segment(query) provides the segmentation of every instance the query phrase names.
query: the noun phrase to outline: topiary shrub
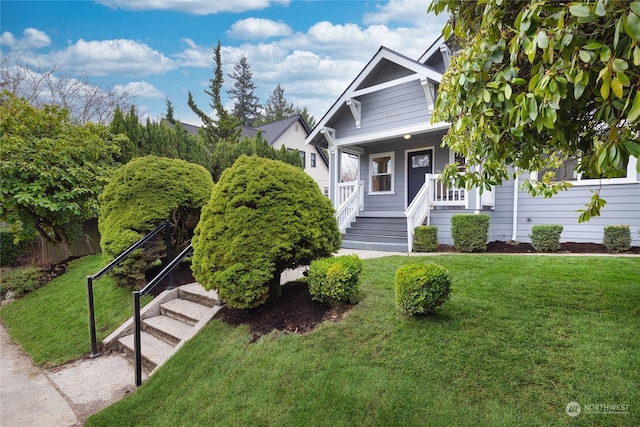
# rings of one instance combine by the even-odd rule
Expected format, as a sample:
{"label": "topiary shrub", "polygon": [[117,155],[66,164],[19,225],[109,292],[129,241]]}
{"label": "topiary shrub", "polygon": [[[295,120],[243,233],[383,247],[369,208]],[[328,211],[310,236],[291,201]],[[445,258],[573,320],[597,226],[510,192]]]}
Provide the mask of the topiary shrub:
{"label": "topiary shrub", "polygon": [[430,225],[426,226],[421,226],[415,227],[414,231],[413,252],[432,252],[438,250],[438,245],[437,226]]}
{"label": "topiary shrub", "polygon": [[623,252],[629,250],[631,247],[631,233],[629,225],[612,225],[610,226],[604,226],[604,232],[603,245],[611,252]]}
{"label": "topiary shrub", "polygon": [[535,225],[532,227],[530,237],[532,241],[532,245],[537,252],[554,252],[560,249],[560,236],[563,230],[563,226],[552,224],[546,225]]}
{"label": "topiary shrub", "polygon": [[277,297],[281,294],[280,275],[285,269],[308,265],[315,259],[329,256],[338,250],[341,244],[341,238],[334,215],[335,211],[316,183],[302,169],[278,161],[252,156],[242,156],[224,172],[215,187],[209,202],[203,209],[200,223],[196,228],[193,240],[194,251],[192,265],[194,277],[207,289],[217,289],[220,298],[231,307],[245,309],[258,306],[266,302],[269,296]]}
{"label": "topiary shrub", "polygon": [[395,299],[396,305],[402,309],[406,314],[411,315],[432,313],[436,308],[446,302],[450,295],[451,289],[451,278],[446,268],[440,265],[431,263],[412,263],[401,266],[396,270],[395,279]]}
{"label": "topiary shrub", "polygon": [[[105,258],[105,262],[109,262],[161,223],[169,220],[172,225],[172,239],[173,253],[176,254],[187,245],[199,220],[201,207],[209,200],[213,187],[213,181],[209,173],[204,167],[178,159],[163,158],[151,155],[134,159],[117,170],[99,198],[100,205],[99,228],[101,235],[101,245]],[[112,270],[112,275],[119,285],[140,289],[145,283],[145,272],[153,262],[165,255],[166,249],[163,234],[146,248],[136,250],[117,267]]]}
{"label": "topiary shrub", "polygon": [[323,303],[327,303],[333,306],[339,305],[348,302],[359,291],[360,279],[360,274],[363,268],[363,263],[358,255],[346,255],[337,257],[318,259],[311,262],[307,280],[308,278],[309,289],[312,299]]}
{"label": "topiary shrub", "polygon": [[454,243],[454,247],[461,252],[482,252],[486,250],[490,217],[485,214],[456,214],[451,217],[451,232]]}

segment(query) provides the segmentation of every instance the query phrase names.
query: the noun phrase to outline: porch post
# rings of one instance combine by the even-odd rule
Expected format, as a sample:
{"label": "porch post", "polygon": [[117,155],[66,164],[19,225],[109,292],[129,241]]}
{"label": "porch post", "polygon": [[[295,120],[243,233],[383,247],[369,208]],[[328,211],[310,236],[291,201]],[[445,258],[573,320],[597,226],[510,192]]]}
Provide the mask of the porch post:
{"label": "porch post", "polygon": [[337,195],[338,185],[339,182],[337,173],[340,169],[339,160],[339,150],[334,146],[328,146],[329,154],[329,197],[333,204],[334,208],[338,208],[338,199]]}

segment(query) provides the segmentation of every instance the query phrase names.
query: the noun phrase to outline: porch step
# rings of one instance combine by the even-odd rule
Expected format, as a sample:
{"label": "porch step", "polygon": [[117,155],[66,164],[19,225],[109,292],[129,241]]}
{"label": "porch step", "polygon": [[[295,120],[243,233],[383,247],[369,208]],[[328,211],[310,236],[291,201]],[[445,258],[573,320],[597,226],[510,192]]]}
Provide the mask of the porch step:
{"label": "porch step", "polygon": [[370,216],[358,216],[342,236],[343,240],[343,248],[350,249],[377,250],[383,251],[404,252],[408,251],[407,238],[407,225],[406,218],[402,217]]}
{"label": "porch step", "polygon": [[204,317],[210,308],[206,306],[179,298],[175,299],[160,305],[160,312],[164,315],[193,326],[198,323],[200,319]]}
{"label": "porch step", "polygon": [[[149,370],[153,370],[157,366],[162,365],[172,354],[173,346],[154,336],[146,332],[141,332],[141,336],[142,360],[143,366]],[[133,359],[134,357],[134,335],[132,334],[123,337],[118,340],[121,345],[122,350]]]}

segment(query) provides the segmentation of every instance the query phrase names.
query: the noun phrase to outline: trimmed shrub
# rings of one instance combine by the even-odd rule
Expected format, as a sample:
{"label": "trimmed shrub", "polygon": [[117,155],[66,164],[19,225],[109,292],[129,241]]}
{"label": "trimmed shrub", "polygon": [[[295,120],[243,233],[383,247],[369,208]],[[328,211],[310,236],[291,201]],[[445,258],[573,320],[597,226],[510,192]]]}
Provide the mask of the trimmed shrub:
{"label": "trimmed shrub", "polygon": [[[209,199],[214,185],[210,174],[204,167],[178,159],[163,158],[151,155],[134,159],[117,170],[99,198],[100,205],[99,228],[101,235],[101,245],[105,258],[105,262],[109,262],[161,223],[170,221],[172,226],[172,241],[173,253],[176,254],[187,245],[200,218],[200,211]],[[145,283],[145,271],[157,260],[166,255],[166,246],[162,233],[143,249],[136,250],[117,267],[112,270],[112,276],[119,285],[134,288],[142,288]]]}
{"label": "trimmed shrub", "polygon": [[451,232],[456,250],[463,252],[482,252],[486,250],[490,217],[485,214],[456,214],[451,217]]}
{"label": "trimmed shrub", "polygon": [[308,265],[315,259],[330,256],[340,248],[341,238],[332,204],[309,175],[300,168],[278,161],[252,156],[243,155],[228,169],[224,171],[211,196],[209,203],[203,208],[200,222],[196,228],[193,243],[194,252],[192,266],[194,276],[206,289],[217,289],[220,298],[233,308],[246,309],[256,307],[266,302],[270,296],[277,297],[281,295],[280,276],[285,269]]}
{"label": "trimmed shrub", "polygon": [[22,296],[35,290],[40,287],[41,280],[45,273],[40,268],[31,266],[11,269],[3,272],[0,276],[0,294],[4,297],[8,291],[12,291],[16,297]]}
{"label": "trimmed shrub", "polygon": [[7,266],[17,264],[20,260],[22,258],[28,255],[31,249],[32,241],[22,240],[16,243],[15,240],[15,233],[4,230],[0,230],[0,266]]}
{"label": "trimmed shrub", "polygon": [[414,228],[413,251],[416,252],[432,252],[438,250],[438,245],[437,226],[430,225],[428,226],[419,226]]}
{"label": "trimmed shrub", "polygon": [[319,259],[312,262],[310,266],[308,277],[309,290],[313,300],[329,304],[333,306],[339,305],[348,302],[359,291],[360,279],[360,274],[363,268],[363,263],[358,255],[345,255],[336,257]]}
{"label": "trimmed shrub", "polygon": [[623,252],[629,250],[631,247],[631,236],[630,227],[627,225],[612,225],[610,226],[604,226],[604,232],[603,245],[611,252]]}
{"label": "trimmed shrub", "polygon": [[410,315],[431,313],[439,306],[446,302],[450,295],[451,287],[451,278],[446,268],[438,264],[428,263],[411,263],[400,267],[396,270],[395,279],[395,299],[396,305],[402,309],[405,313]]}
{"label": "trimmed shrub", "polygon": [[556,252],[560,247],[560,236],[563,230],[563,226],[554,224],[542,224],[532,226],[530,237],[532,241],[532,245],[537,252]]}

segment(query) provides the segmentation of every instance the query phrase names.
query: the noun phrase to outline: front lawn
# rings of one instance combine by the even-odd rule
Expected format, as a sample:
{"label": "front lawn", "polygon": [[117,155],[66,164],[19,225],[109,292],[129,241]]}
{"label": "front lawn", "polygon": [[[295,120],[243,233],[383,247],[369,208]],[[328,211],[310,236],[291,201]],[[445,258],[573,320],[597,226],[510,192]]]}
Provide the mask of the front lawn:
{"label": "front lawn", "polygon": [[[419,258],[402,256],[365,260],[363,279],[364,299],[338,323],[326,323],[306,336],[273,333],[252,344],[247,327],[234,328],[215,320],[189,342],[135,393],[87,420],[88,426],[137,425],[170,426],[214,425],[227,426],[271,425],[276,426],[385,426],[640,425],[640,258],[530,256],[448,255]],[[400,264],[419,261],[437,262],[448,268],[454,279],[452,297],[432,317],[404,318],[394,307],[394,272]],[[594,405],[629,405],[627,414],[596,413]],[[569,417],[564,409],[572,400],[581,404],[584,412],[576,418]]]}
{"label": "front lawn", "polygon": [[[0,315],[11,336],[29,355],[35,363],[44,367],[56,366],[89,353],[91,349],[88,319],[86,277],[99,271],[104,266],[101,254],[81,258],[70,263],[66,272],[54,279],[45,286],[9,305],[0,309]],[[103,339],[123,322],[132,315],[132,303],[131,290],[116,286],[109,276],[105,276],[94,282],[94,296],[98,342]]]}

